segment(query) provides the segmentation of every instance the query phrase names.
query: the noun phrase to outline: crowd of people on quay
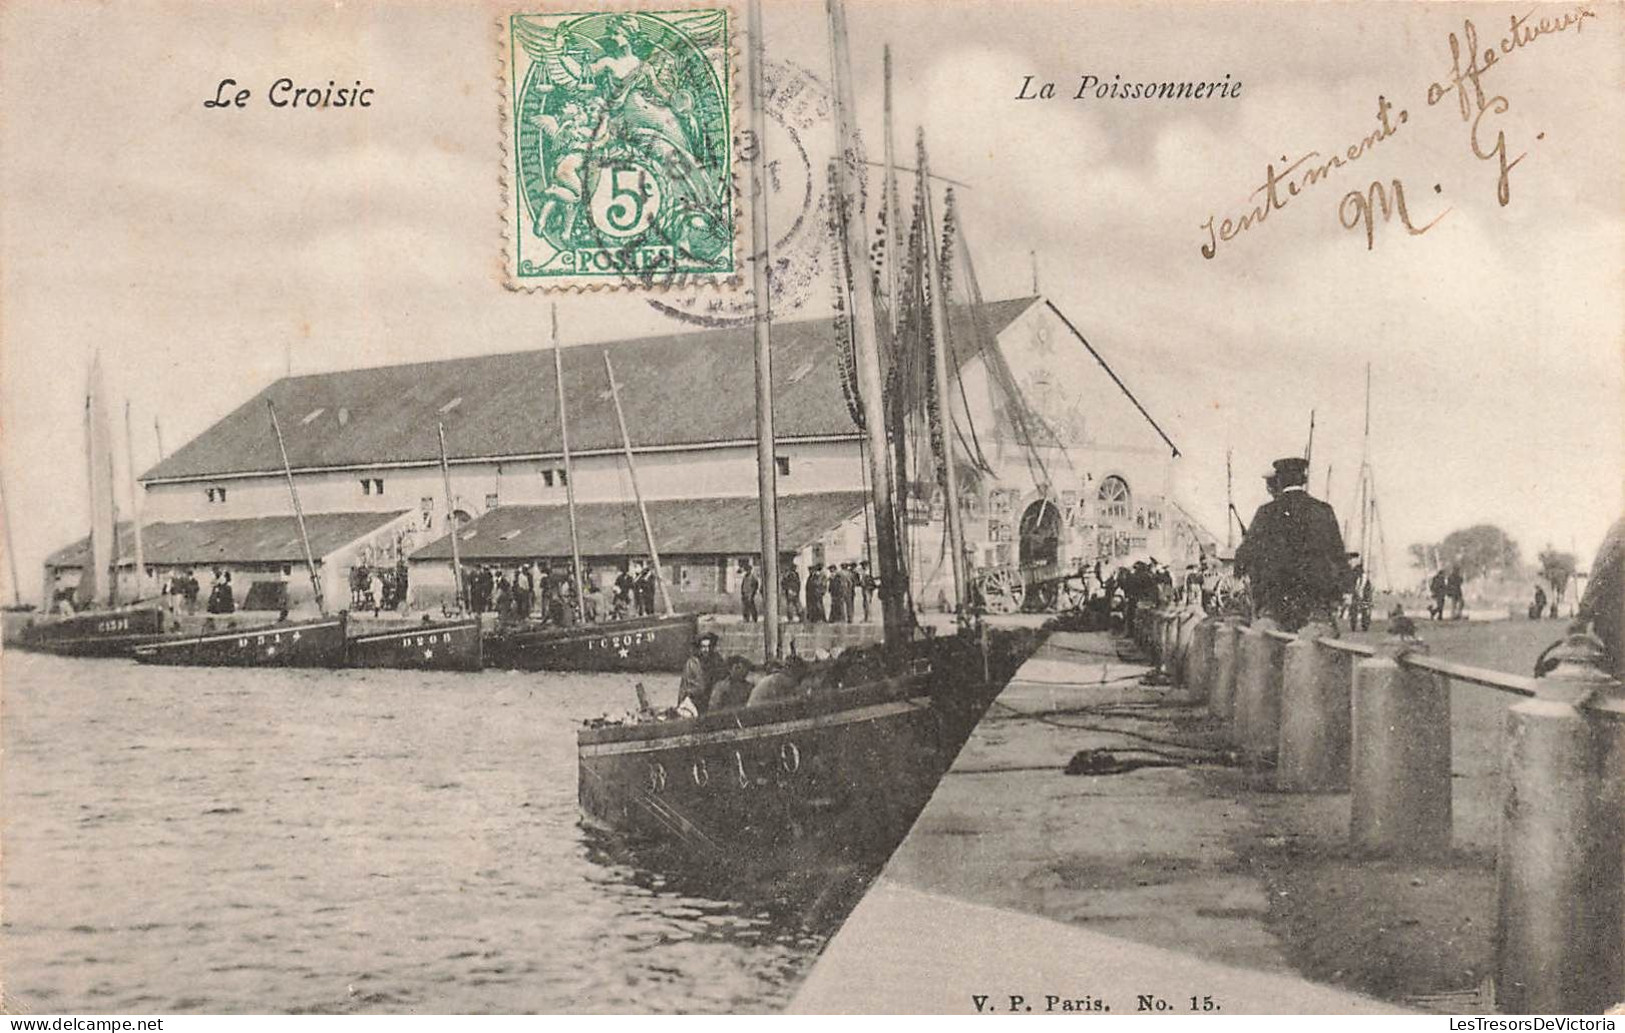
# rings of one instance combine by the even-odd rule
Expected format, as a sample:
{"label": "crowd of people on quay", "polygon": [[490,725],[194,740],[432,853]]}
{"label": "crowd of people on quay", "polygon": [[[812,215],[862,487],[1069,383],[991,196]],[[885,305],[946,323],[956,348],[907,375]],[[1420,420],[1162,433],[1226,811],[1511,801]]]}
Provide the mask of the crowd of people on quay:
{"label": "crowd of people on quay", "polygon": [[373,566],[359,565],[351,569],[350,576],[351,610],[357,612],[372,610],[375,616],[384,611],[393,611],[406,608],[409,596],[409,568],[402,558],[392,566]]}
{"label": "crowd of people on quay", "polygon": [[[164,609],[172,616],[189,615],[198,612],[202,587],[193,569],[188,568],[174,574],[160,583],[159,589]],[[217,568],[212,571],[210,587],[204,605],[205,611],[210,614],[228,614],[236,611],[236,604],[230,571]]]}
{"label": "crowd of people on quay", "polygon": [[590,577],[582,579],[582,599],[577,600],[576,581],[569,564],[557,569],[540,559],[506,569],[492,564],[476,564],[463,570],[463,596],[470,610],[475,614],[491,613],[504,620],[531,620],[560,625],[655,615],[658,580],[653,564],[642,561],[622,567],[607,593]]}
{"label": "crowd of people on quay", "polygon": [[[875,598],[880,586],[868,560],[833,564],[810,563],[805,576],[796,562],[787,563],[780,577],[781,620],[796,623],[851,623],[872,621],[876,613]],[[740,596],[745,621],[759,621],[759,599],[763,590],[762,584],[747,560],[741,565]]]}

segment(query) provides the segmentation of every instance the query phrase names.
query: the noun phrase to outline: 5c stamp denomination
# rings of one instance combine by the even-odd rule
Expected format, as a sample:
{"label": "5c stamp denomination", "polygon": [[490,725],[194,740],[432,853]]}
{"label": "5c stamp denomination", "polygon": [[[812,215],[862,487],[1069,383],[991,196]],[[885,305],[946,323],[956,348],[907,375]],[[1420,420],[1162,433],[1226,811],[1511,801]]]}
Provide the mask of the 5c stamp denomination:
{"label": "5c stamp denomination", "polygon": [[732,277],[738,265],[733,172],[731,15],[725,7],[671,11],[608,11],[511,15],[506,22],[508,279],[515,288],[658,286]]}

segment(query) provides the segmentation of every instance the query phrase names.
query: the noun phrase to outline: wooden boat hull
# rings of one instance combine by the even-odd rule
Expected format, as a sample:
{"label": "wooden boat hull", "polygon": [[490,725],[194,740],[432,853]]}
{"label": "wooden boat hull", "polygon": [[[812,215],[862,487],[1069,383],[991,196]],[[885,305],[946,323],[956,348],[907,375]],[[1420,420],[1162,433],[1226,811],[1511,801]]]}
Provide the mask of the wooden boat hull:
{"label": "wooden boat hull", "polygon": [[338,667],[343,663],[346,641],[346,619],[342,616],[319,620],[210,631],[199,634],[173,635],[135,646],[133,656],[139,662],[149,664],[200,666],[261,667]]}
{"label": "wooden boat hull", "polygon": [[462,621],[429,623],[408,626],[398,629],[354,634],[347,641],[344,661],[346,667],[433,670],[479,670],[483,663],[483,635],[479,619],[469,619]]}
{"label": "wooden boat hull", "polygon": [[153,607],[134,609],[93,612],[68,616],[40,618],[18,630],[12,644],[21,649],[78,657],[127,657],[135,645],[161,638],[164,630],[164,615],[161,609]]}
{"label": "wooden boat hull", "polygon": [[690,719],[584,728],[578,734],[578,792],[586,820],[635,842],[652,842],[700,859],[726,857],[729,865],[766,877],[844,868],[877,868],[902,841],[991,700],[1015,670],[1012,663],[999,663],[984,681],[980,653],[952,639],[920,651],[929,669],[783,703],[725,710]]}
{"label": "wooden boat hull", "polygon": [[698,633],[698,618],[692,615],[650,617],[565,627],[498,628],[492,632],[486,646],[487,663],[491,666],[521,670],[553,670],[599,672],[629,671],[636,672],[682,671]]}

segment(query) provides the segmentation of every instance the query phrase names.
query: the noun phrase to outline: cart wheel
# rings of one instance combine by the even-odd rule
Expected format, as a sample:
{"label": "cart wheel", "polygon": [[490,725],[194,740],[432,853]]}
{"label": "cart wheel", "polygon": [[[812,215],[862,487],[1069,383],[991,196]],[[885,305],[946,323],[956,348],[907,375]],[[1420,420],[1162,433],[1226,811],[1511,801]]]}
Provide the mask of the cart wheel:
{"label": "cart wheel", "polygon": [[988,572],[982,582],[982,592],[984,603],[990,612],[1002,614],[1014,613],[1020,610],[1025,596],[1025,587],[1015,571],[1004,569]]}
{"label": "cart wheel", "polygon": [[1034,584],[1028,594],[1027,604],[1035,612],[1049,612],[1054,610],[1059,594],[1057,586],[1054,582],[1040,582]]}
{"label": "cart wheel", "polygon": [[1060,603],[1063,609],[1076,612],[1082,611],[1089,598],[1086,588],[1081,581],[1068,579],[1060,585]]}

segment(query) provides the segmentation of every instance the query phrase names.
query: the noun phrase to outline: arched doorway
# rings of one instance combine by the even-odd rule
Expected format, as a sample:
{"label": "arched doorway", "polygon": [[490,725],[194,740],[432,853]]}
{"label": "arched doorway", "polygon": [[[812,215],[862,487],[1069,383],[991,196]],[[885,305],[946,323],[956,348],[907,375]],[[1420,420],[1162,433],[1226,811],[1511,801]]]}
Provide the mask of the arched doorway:
{"label": "arched doorway", "polygon": [[1028,585],[1027,599],[1029,608],[1048,610],[1054,603],[1055,585],[1053,579],[1056,573],[1059,555],[1061,516],[1060,508],[1052,501],[1046,498],[1033,503],[1024,511],[1019,523],[1019,566]]}

